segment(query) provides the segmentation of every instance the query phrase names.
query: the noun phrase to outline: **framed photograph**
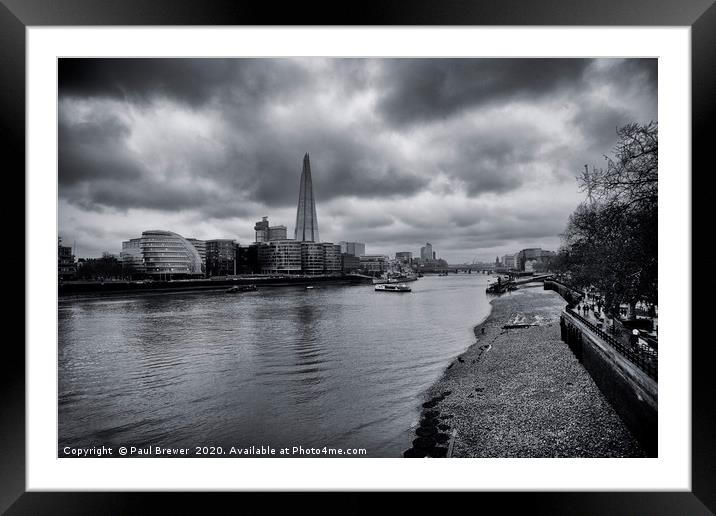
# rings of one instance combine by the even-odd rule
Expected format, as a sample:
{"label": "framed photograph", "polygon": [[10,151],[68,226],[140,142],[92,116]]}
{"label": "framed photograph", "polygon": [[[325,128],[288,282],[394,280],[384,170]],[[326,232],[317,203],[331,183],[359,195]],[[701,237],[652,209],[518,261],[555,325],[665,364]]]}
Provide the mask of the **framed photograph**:
{"label": "framed photograph", "polygon": [[157,491],[465,491],[498,498],[509,509],[525,503],[539,512],[625,513],[709,514],[714,509],[712,376],[704,371],[712,354],[704,339],[692,338],[692,223],[709,219],[692,211],[693,169],[706,158],[705,128],[713,112],[716,7],[706,0],[656,6],[644,1],[595,5],[570,2],[366,6],[351,15],[312,8],[272,12],[249,3],[203,5],[193,1],[116,5],[85,1],[52,3],[3,1],[0,12],[5,152],[25,172],[25,349],[14,346],[3,383],[2,508],[10,514],[141,510],[145,501],[118,492]]}

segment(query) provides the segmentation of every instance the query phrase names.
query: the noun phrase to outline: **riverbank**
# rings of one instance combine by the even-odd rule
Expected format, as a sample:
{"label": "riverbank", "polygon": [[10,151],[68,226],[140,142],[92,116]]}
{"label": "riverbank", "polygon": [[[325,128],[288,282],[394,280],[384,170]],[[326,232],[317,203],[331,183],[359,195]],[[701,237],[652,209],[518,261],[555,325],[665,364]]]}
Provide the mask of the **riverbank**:
{"label": "riverbank", "polygon": [[427,392],[413,446],[403,454],[407,457],[439,456],[466,457],[641,457],[645,454],[587,372],[560,338],[559,315],[566,302],[557,293],[545,290],[537,284],[492,299],[492,313],[484,322],[474,328],[476,342],[448,366],[443,375]]}
{"label": "riverbank", "polygon": [[249,276],[221,279],[204,279],[161,281],[139,281],[71,282],[63,283],[58,286],[58,296],[63,297],[84,294],[118,294],[152,292],[187,292],[197,290],[208,290],[225,289],[232,286],[253,285],[260,287],[274,287],[321,284],[347,284],[366,283],[371,280],[363,277],[346,275],[347,276],[284,276],[261,276],[255,277]]}

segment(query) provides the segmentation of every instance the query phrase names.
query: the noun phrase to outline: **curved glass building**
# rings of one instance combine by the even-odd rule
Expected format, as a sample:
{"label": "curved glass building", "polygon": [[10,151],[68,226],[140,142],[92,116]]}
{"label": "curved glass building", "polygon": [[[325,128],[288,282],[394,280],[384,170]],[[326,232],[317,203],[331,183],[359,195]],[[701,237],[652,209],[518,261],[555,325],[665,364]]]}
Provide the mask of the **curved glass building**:
{"label": "curved glass building", "polygon": [[169,279],[173,276],[202,276],[202,259],[197,250],[188,240],[173,232],[160,230],[143,231],[140,242],[140,246],[144,264],[144,271],[146,275],[157,278],[161,277]]}

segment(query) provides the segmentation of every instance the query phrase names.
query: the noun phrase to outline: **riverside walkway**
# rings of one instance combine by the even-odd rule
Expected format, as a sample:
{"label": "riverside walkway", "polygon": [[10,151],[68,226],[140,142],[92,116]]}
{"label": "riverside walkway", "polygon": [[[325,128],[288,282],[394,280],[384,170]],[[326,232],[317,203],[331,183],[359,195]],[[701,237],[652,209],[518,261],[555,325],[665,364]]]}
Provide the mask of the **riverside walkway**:
{"label": "riverside walkway", "polygon": [[615,329],[605,321],[604,317],[599,315],[592,310],[568,309],[568,313],[585,323],[594,334],[612,347],[654,379],[658,379],[658,352],[655,340],[650,342],[640,337],[633,343],[628,329]]}
{"label": "riverside walkway", "polygon": [[632,339],[632,331],[619,323],[606,317],[599,304],[593,297],[585,296],[584,292],[578,291],[555,279],[545,280],[545,288],[560,292],[563,296],[570,295],[578,301],[575,306],[565,309],[569,314],[584,323],[595,336],[629,360],[655,380],[658,378],[658,342],[655,334],[640,332],[635,344]]}

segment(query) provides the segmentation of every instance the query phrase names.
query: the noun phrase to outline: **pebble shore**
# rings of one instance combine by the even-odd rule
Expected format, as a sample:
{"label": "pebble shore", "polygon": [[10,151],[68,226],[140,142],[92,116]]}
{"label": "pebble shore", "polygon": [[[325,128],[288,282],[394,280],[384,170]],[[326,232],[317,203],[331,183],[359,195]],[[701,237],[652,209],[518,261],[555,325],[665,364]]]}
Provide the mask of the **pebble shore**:
{"label": "pebble shore", "polygon": [[[560,338],[559,315],[566,303],[556,292],[542,290],[542,284],[534,284],[492,299],[492,313],[484,322],[474,328],[476,342],[448,366],[443,375],[427,392],[412,448],[404,452],[405,457],[626,457],[644,457],[643,451],[587,372]],[[519,326],[507,330],[503,326]]]}

